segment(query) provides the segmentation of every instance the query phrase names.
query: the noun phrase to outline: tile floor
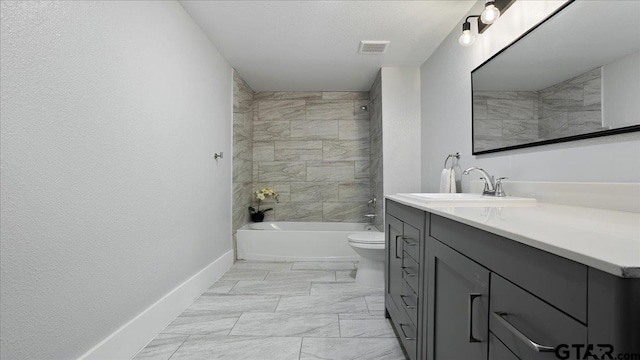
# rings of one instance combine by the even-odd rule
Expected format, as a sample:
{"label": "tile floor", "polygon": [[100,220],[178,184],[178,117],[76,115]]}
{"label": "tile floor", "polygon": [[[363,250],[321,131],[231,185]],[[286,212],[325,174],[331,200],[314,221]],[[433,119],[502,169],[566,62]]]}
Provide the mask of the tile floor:
{"label": "tile floor", "polygon": [[134,359],[238,359],[247,360],[330,359],[334,360],[351,359],[375,360],[390,359],[405,359],[389,321],[384,318],[384,295],[383,283],[380,287],[362,286],[354,283],[356,270],[354,262],[259,262],[239,261],[186,310],[170,324],[136,355]]}

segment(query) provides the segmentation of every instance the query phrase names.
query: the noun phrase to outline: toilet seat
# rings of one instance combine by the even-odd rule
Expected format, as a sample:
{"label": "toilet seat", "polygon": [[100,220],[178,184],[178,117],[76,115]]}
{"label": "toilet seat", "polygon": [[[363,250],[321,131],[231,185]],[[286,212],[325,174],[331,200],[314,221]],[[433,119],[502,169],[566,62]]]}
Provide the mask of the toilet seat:
{"label": "toilet seat", "polygon": [[371,231],[373,232],[354,233],[347,236],[350,243],[363,244],[384,244],[385,240],[384,233],[379,232],[375,232]]}

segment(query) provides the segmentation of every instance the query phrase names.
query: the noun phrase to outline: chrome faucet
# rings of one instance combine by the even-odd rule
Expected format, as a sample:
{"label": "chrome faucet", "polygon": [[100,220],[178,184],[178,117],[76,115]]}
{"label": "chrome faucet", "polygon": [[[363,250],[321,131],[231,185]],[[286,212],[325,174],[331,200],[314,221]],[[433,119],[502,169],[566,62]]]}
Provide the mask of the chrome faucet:
{"label": "chrome faucet", "polygon": [[369,221],[372,225],[374,223],[374,219],[378,216],[375,214],[371,213],[369,214],[365,214],[364,217],[369,219]]}
{"label": "chrome faucet", "polygon": [[367,203],[369,207],[370,206],[372,205],[375,209],[377,200],[375,196],[375,195],[373,196],[369,199]]}
{"label": "chrome faucet", "polygon": [[483,176],[484,181],[485,179],[485,185],[483,195],[498,196],[505,196],[504,191],[496,192],[496,182],[495,184],[493,176],[489,175],[484,169],[476,167],[471,167],[463,171],[463,175],[469,175],[470,172],[474,170],[480,172]]}

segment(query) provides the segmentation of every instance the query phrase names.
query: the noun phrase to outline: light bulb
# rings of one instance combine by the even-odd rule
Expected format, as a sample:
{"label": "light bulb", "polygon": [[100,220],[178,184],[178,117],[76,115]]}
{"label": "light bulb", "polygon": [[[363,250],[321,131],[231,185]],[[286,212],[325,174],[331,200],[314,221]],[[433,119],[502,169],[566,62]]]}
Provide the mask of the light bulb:
{"label": "light bulb", "polygon": [[459,41],[460,45],[465,46],[469,46],[473,44],[475,40],[475,35],[469,30],[464,30],[459,38]]}
{"label": "light bulb", "polygon": [[488,3],[485,8],[480,17],[481,21],[485,24],[491,24],[493,23],[499,18],[500,14],[500,10],[492,3]]}

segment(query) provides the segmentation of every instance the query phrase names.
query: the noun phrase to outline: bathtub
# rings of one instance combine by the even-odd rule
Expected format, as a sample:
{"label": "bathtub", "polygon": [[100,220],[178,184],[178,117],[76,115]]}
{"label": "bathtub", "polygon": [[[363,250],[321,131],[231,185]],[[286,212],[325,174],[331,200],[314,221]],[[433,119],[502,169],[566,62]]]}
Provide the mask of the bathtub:
{"label": "bathtub", "polygon": [[368,224],[358,223],[293,222],[265,222],[261,223],[250,223],[237,230],[237,249],[238,259],[272,261],[359,261],[359,256],[348,244],[347,235],[357,232],[379,231],[374,227]]}

